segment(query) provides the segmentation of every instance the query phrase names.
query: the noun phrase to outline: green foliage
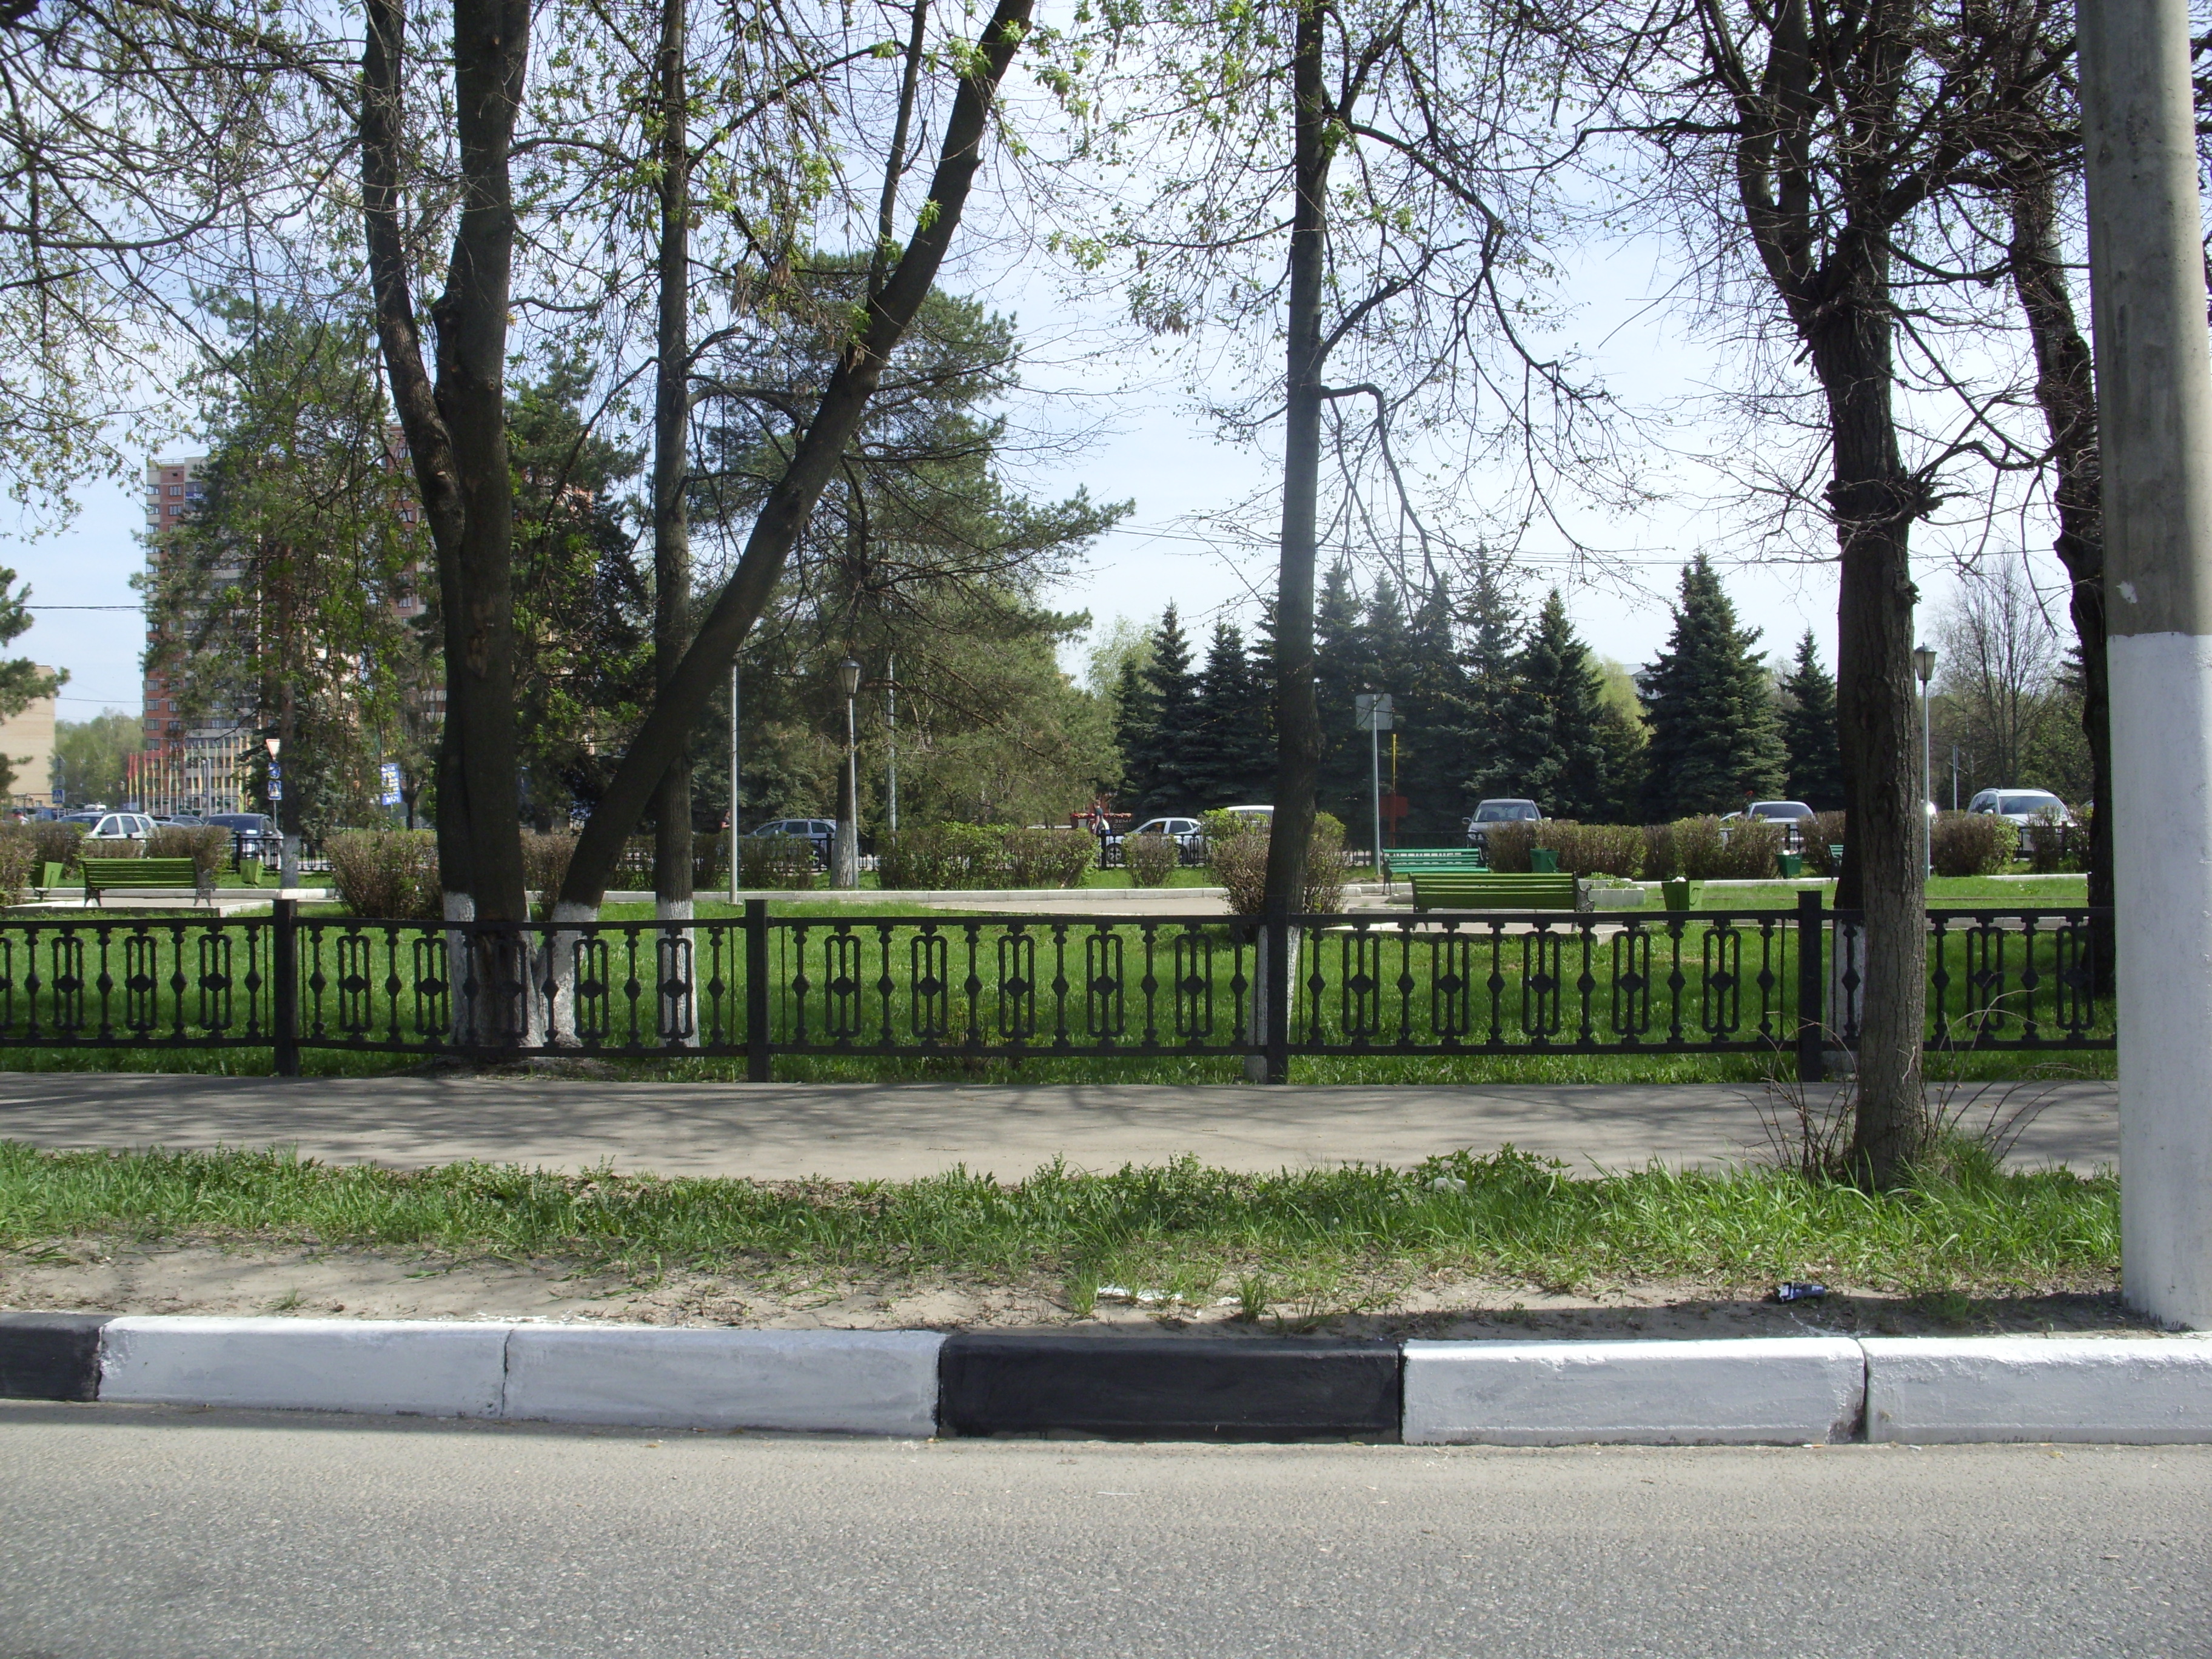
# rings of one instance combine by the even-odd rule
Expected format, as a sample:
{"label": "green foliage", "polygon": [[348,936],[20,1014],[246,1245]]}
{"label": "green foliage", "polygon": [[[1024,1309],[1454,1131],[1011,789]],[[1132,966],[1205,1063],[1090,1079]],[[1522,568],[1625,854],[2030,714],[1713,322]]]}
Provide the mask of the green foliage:
{"label": "green foliage", "polygon": [[126,758],[143,749],[143,733],[139,716],[110,708],[88,721],[57,720],[54,753],[58,780],[72,807],[96,801],[113,805],[125,797]]}
{"label": "green foliage", "polygon": [[1158,887],[1165,885],[1181,862],[1181,844],[1173,837],[1149,833],[1125,836],[1121,844],[1125,866],[1128,870],[1132,884],[1137,887]]}
{"label": "green foliage", "polygon": [[1194,738],[1200,725],[1200,681],[1191,667],[1191,649],[1174,604],[1169,604],[1152,636],[1147,662],[1135,674],[1133,687],[1120,699],[1124,798],[1139,817],[1196,811],[1203,803],[1192,770],[1196,756]]}
{"label": "green foliage", "polygon": [[1641,830],[1630,826],[1586,823],[1553,818],[1537,824],[1534,845],[1553,850],[1560,871],[1577,875],[1633,878],[1639,874],[1644,857],[1644,837]]}
{"label": "green foliage", "polygon": [[1004,866],[1010,886],[1018,888],[1072,888],[1079,886],[1097,860],[1097,842],[1087,831],[1051,827],[1008,827],[1003,833]]}
{"label": "green foliage", "polygon": [[1223,621],[1215,627],[1204,669],[1198,677],[1196,706],[1178,761],[1191,798],[1203,808],[1268,801],[1272,795],[1276,758],[1270,679],[1264,663],[1248,655],[1241,630]]}
{"label": "green foliage", "polygon": [[1939,813],[1930,827],[1930,860],[1936,876],[1962,878],[2001,873],[2009,866],[2017,853],[2020,836],[2017,826],[1997,815],[1948,811]]}
{"label": "green foliage", "polygon": [[1607,751],[1599,727],[1605,711],[1603,684],[1585,646],[1571,628],[1559,590],[1548,593],[1510,666],[1510,681],[1500,709],[1504,727],[1499,760],[1510,778],[1512,793],[1537,800],[1548,813],[1567,820],[1601,817],[1613,791],[1606,772]]}
{"label": "green foliage", "polygon": [[[1216,814],[1207,819],[1209,872],[1215,884],[1225,887],[1231,911],[1241,915],[1261,915],[1264,908],[1266,869],[1271,841],[1272,827],[1253,819]],[[1330,813],[1316,812],[1310,837],[1300,909],[1306,914],[1340,913],[1346,879],[1345,825]]]}
{"label": "green foliage", "polygon": [[22,825],[34,846],[36,863],[42,865],[51,862],[70,869],[76,867],[78,852],[88,826],[82,824],[42,819]]}
{"label": "green foliage", "polygon": [[1747,799],[1773,795],[1781,785],[1785,764],[1763,663],[1755,652],[1759,630],[1741,629],[1717,574],[1702,555],[1684,570],[1668,646],[1644,673],[1644,696],[1650,733],[1644,800],[1647,813],[1655,819],[1739,810]]}
{"label": "green foliage", "polygon": [[0,902],[13,903],[20,901],[27,886],[39,874],[40,848],[27,824],[0,823]]}
{"label": "green foliage", "polygon": [[[817,873],[813,844],[808,837],[788,836],[738,837],[741,887],[754,890],[805,890],[814,887]],[[895,884],[884,879],[880,884],[889,886]]]}
{"label": "green foliage", "polygon": [[144,842],[145,857],[188,857],[192,860],[197,875],[204,884],[213,886],[229,863],[233,848],[232,832],[220,826],[157,825]]}
{"label": "green foliage", "polygon": [[1790,670],[1781,684],[1781,734],[1786,758],[1785,791],[1788,796],[1822,811],[1840,811],[1844,803],[1842,771],[1837,726],[1836,685],[1819,661],[1814,635],[1808,628],[1798,644]]}
{"label": "green foliage", "polygon": [[404,920],[435,919],[442,914],[436,841],[432,832],[397,830],[351,830],[335,832],[326,838],[324,848],[331,865],[332,883],[349,913],[368,918]]}

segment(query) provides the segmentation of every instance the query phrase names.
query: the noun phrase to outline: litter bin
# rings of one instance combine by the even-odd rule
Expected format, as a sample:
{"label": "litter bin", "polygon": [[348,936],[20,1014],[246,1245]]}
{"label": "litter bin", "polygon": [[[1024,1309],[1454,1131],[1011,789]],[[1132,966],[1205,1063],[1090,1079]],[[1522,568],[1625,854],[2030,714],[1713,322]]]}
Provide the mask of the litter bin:
{"label": "litter bin", "polygon": [[1777,855],[1782,878],[1795,880],[1803,875],[1804,859],[1802,854],[1784,853]]}
{"label": "litter bin", "polygon": [[1532,848],[1529,854],[1531,873],[1559,873],[1557,850],[1549,848]]}
{"label": "litter bin", "polygon": [[1670,911],[1689,911],[1691,883],[1686,878],[1668,878],[1661,883],[1664,908]]}

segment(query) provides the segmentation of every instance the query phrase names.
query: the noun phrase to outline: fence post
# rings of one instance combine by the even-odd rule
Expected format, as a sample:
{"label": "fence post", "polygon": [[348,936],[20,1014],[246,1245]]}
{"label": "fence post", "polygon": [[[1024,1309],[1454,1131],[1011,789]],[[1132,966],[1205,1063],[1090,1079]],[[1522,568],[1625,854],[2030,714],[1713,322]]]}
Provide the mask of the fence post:
{"label": "fence post", "polygon": [[1816,890],[1799,892],[1797,908],[1797,1078],[1801,1083],[1818,1083],[1824,1079],[1824,994],[1826,977],[1821,892]]}
{"label": "fence post", "polygon": [[272,1002],[272,1029],[275,1072],[281,1077],[300,1076],[297,936],[296,930],[297,900],[278,898],[274,901],[271,950]]}
{"label": "fence post", "polygon": [[743,902],[745,953],[745,998],[747,1076],[749,1082],[764,1083],[770,1080],[770,1043],[769,946],[767,900],[750,898]]}

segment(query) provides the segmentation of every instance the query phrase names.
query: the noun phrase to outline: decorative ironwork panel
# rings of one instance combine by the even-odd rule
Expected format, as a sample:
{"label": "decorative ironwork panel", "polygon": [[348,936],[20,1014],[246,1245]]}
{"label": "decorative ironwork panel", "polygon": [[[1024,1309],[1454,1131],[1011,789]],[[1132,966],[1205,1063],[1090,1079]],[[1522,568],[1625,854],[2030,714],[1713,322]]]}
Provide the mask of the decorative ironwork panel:
{"label": "decorative ironwork panel", "polygon": [[125,991],[124,1027],[136,1036],[145,1037],[163,1024],[160,1010],[161,974],[160,970],[161,941],[139,929],[125,936],[123,988]]}
{"label": "decorative ironwork panel", "polygon": [[843,1046],[857,1042],[864,1036],[865,1009],[861,939],[842,927],[823,937],[822,963],[823,1037]]}
{"label": "decorative ironwork panel", "polygon": [[949,942],[942,933],[931,930],[916,933],[908,948],[910,1030],[916,1042],[931,1045],[942,1044],[948,1039],[951,1019]]}
{"label": "decorative ironwork panel", "polygon": [[1468,1040],[1475,1032],[1474,994],[1476,984],[1476,939],[1455,932],[1430,937],[1426,942],[1429,993],[1429,1018],[1432,1036],[1441,1042],[1453,1046]]}
{"label": "decorative ironwork panel", "polygon": [[413,941],[413,1031],[424,1042],[439,1042],[447,1037],[451,1023],[451,1002],[448,975],[453,954],[445,934],[423,933]]}
{"label": "decorative ironwork panel", "polygon": [[1213,944],[1203,932],[1188,928],[1175,939],[1173,946],[1174,1032],[1178,1039],[1191,1045],[1201,1042],[1213,1033]]}
{"label": "decorative ironwork panel", "polygon": [[55,1036],[82,1037],[88,1024],[85,1000],[88,981],[84,939],[76,932],[70,931],[57,934],[51,941],[49,990],[50,1031]]}
{"label": "decorative ironwork panel", "polygon": [[1651,1029],[1652,936],[1640,923],[1632,923],[1612,938],[1609,947],[1610,990],[1609,1030],[1613,1036],[1630,1042],[1647,1039]]}
{"label": "decorative ironwork panel", "polygon": [[1528,1037],[1547,1041],[1557,1038],[1563,1028],[1562,994],[1564,975],[1563,939],[1546,924],[1542,924],[1522,936],[1521,955],[1522,1028]]}
{"label": "decorative ironwork panel", "polygon": [[[1339,936],[1338,1039],[1357,1048],[1370,1046],[1381,1032],[1383,980],[1381,938],[1362,930]],[[1315,953],[1317,959],[1322,954],[1317,938]]]}
{"label": "decorative ironwork panel", "polygon": [[575,938],[569,952],[572,967],[571,1019],[574,1038],[581,1044],[601,1047],[614,1041],[611,956],[605,936],[595,933]]}
{"label": "decorative ironwork panel", "polygon": [[373,1038],[376,1033],[374,1000],[373,940],[355,931],[340,934],[336,943],[337,1026],[341,1034],[354,1038]]}
{"label": "decorative ironwork panel", "polygon": [[997,943],[997,1033],[1003,1042],[1025,1045],[1036,1038],[1036,939],[1025,931],[1010,931],[1001,934]]}
{"label": "decorative ironwork panel", "polygon": [[1124,943],[1119,933],[1107,929],[1091,933],[1085,940],[1085,975],[1086,1032],[1095,1042],[1116,1042],[1127,1038],[1126,988],[1127,978]]}

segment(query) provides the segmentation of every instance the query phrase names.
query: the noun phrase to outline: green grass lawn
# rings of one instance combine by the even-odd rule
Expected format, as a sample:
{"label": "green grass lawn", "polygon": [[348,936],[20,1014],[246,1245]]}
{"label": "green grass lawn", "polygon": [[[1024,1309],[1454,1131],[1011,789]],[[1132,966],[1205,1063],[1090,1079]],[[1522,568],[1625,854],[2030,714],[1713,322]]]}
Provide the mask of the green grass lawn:
{"label": "green grass lawn", "polygon": [[1554,1288],[1678,1275],[1747,1286],[1803,1277],[1910,1292],[2024,1290],[2108,1281],[2119,1261],[2117,1182],[2060,1172],[2002,1173],[1970,1147],[1904,1190],[1881,1195],[1763,1168],[1709,1175],[1650,1170],[1589,1179],[1512,1151],[1435,1158],[1408,1172],[1369,1166],[1247,1176],[1193,1162],[1085,1176],[1053,1165],[1010,1186],[957,1172],[924,1181],[837,1184],[562,1174],[463,1164],[414,1172],[324,1165],[280,1152],[51,1152],[0,1140],[0,1249],[81,1236],[422,1248],[464,1257],[562,1258],[589,1266],[729,1272],[805,1263],[893,1273],[1055,1277],[1079,1313],[1100,1282],[1142,1283],[1197,1296],[1256,1275],[1288,1286],[1349,1275],[1450,1270],[1514,1277]]}

